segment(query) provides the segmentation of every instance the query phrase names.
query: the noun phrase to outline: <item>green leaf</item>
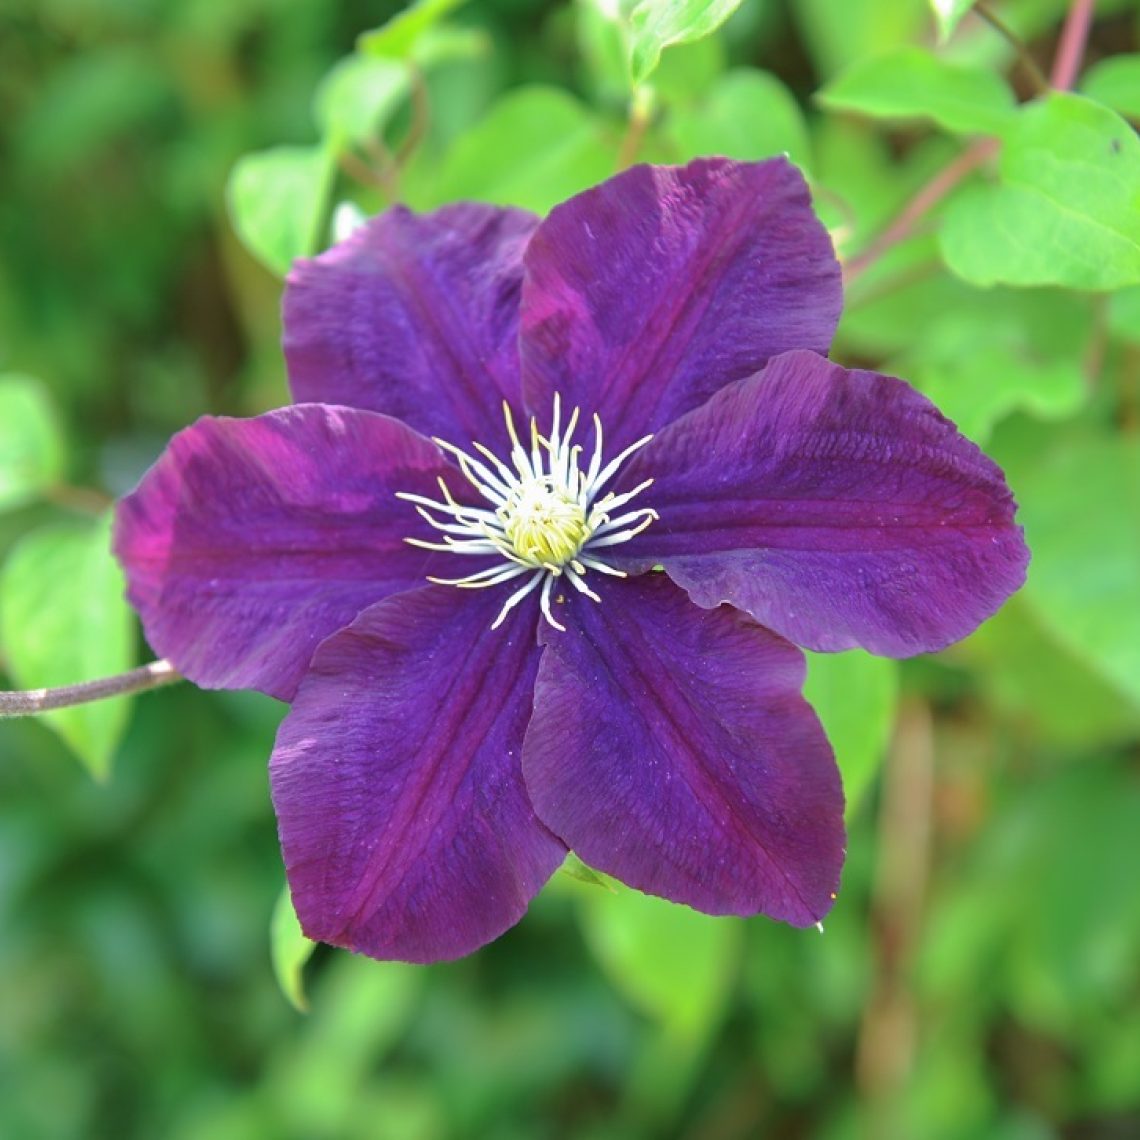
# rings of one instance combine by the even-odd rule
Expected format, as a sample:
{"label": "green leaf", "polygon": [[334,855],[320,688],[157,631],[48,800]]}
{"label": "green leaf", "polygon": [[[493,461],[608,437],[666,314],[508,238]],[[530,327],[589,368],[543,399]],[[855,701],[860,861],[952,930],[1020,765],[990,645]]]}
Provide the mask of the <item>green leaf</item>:
{"label": "green leaf", "polygon": [[740,160],[756,160],[784,153],[800,166],[809,167],[810,146],[806,126],[798,102],[780,81],[768,73],[751,69],[739,69],[727,73],[714,84],[697,106],[678,109],[669,115],[667,129],[677,148],[681,162],[700,155],[717,154]]}
{"label": "green leaf", "polygon": [[976,442],[983,443],[996,423],[1015,410],[1025,410],[1042,419],[1063,419],[1079,410],[1089,396],[1083,369],[1083,348],[1090,336],[1091,321],[1087,306],[1066,293],[1041,291],[1030,294],[1002,291],[988,297],[988,303],[959,304],[928,320],[913,347],[891,363],[889,370],[907,378]]}
{"label": "green leaf", "polygon": [[576,0],[574,5],[577,54],[582,60],[587,74],[589,93],[597,96],[595,101],[600,105],[615,104],[628,98],[630,86],[626,27],[620,6],[607,3],[603,0]]}
{"label": "green leaf", "polygon": [[401,60],[410,59],[420,37],[429,31],[445,17],[463,4],[466,0],[418,0],[394,16],[379,28],[361,34],[356,42],[358,51],[376,57]]}
{"label": "green leaf", "polygon": [[1021,504],[1020,516],[1033,557],[1024,596],[1046,628],[1071,651],[1134,700],[1140,702],[1140,528],[1134,524],[1140,516],[1140,440],[1122,437],[1068,436],[1054,448],[1016,465],[1011,471]]}
{"label": "green leaf", "polygon": [[312,956],[317,944],[303,934],[292,903],[289,888],[285,885],[275,905],[271,921],[271,956],[275,976],[282,993],[299,1012],[308,1012],[308,1004],[304,989],[303,974],[304,967]]}
{"label": "green leaf", "polygon": [[629,17],[629,61],[631,84],[636,87],[644,83],[659,65],[662,50],[671,45],[691,42],[709,35],[724,23],[740,5],[741,0],[642,0],[633,7]]}
{"label": "green leaf", "polygon": [[1010,723],[1030,727],[1042,748],[1064,748],[1083,755],[1093,749],[1115,746],[1135,737],[1140,728],[1140,703],[1134,704],[1044,629],[1031,604],[1018,595],[966,640],[948,652],[950,657],[969,666],[985,699],[998,707]]}
{"label": "green leaf", "polygon": [[997,135],[1009,126],[1015,115],[1014,93],[999,75],[982,68],[953,64],[916,47],[902,47],[882,56],[858,61],[829,84],[816,96],[821,104],[830,109],[857,112],[875,118],[907,120],[928,119],[951,133]]}
{"label": "green leaf", "polygon": [[1140,286],[1133,286],[1113,293],[1109,299],[1108,314],[1108,325],[1113,334],[1133,344],[1140,344]]}
{"label": "green leaf", "polygon": [[581,916],[586,940],[599,964],[621,993],[644,1013],[686,1035],[702,1037],[723,1015],[740,947],[741,926],[736,920],[711,917],[659,898],[622,887],[614,894],[595,890],[582,895]]}
{"label": "green leaf", "polygon": [[1108,57],[1093,66],[1082,76],[1079,86],[1083,94],[1106,105],[1122,115],[1135,120],[1140,120],[1140,54],[1122,54]]}
{"label": "green leaf", "polygon": [[171,69],[165,66],[160,53],[147,48],[143,42],[101,43],[99,50],[75,52],[41,73],[35,98],[7,118],[13,148],[9,152],[13,172],[23,166],[28,173],[44,179],[62,179],[90,167],[100,153],[113,154],[112,147],[154,137],[155,126],[173,112],[177,95],[177,80]]}
{"label": "green leaf", "polygon": [[964,343],[957,330],[945,329],[950,335],[944,340],[930,342],[931,352],[919,363],[902,370],[968,437],[982,444],[995,424],[1016,409],[1028,410],[1043,419],[1062,419],[1081,409],[1088,389],[1077,360],[1028,359],[1015,347],[999,343],[973,346],[968,357],[945,347]]}
{"label": "green leaf", "polygon": [[407,95],[411,83],[406,65],[390,59],[353,55],[339,61],[330,71],[317,89],[314,99],[314,116],[323,137],[337,150],[380,136],[388,120]]}
{"label": "green leaf", "polygon": [[249,251],[279,276],[284,276],[295,257],[312,255],[319,247],[335,170],[335,155],[329,146],[280,147],[244,155],[234,166],[227,185],[227,203],[235,230]]}
{"label": "green leaf", "polygon": [[885,754],[894,723],[898,692],[898,668],[894,662],[856,650],[838,654],[808,653],[808,674],[803,693],[819,716],[834,750],[843,778],[848,818],[856,812]]}
{"label": "green leaf", "polygon": [[976,0],[929,0],[938,26],[940,41],[945,42],[954,32],[958,24],[969,11],[974,7]]}
{"label": "green leaf", "polygon": [[[654,73],[651,87],[653,98],[651,105],[686,106],[701,98],[726,70],[726,49],[718,37],[708,37],[689,43],[675,45],[663,53],[658,67]],[[648,89],[638,89],[637,98],[644,99]]]}
{"label": "green leaf", "polygon": [[8,510],[26,503],[57,481],[64,467],[64,443],[46,390],[38,380],[21,374],[2,374],[0,378],[0,510]]}
{"label": "green leaf", "polygon": [[[123,598],[124,584],[121,572],[110,552],[110,516],[88,525],[51,526],[31,532],[14,547],[0,576],[0,643],[10,676],[22,688],[56,687],[86,681],[125,671],[133,664],[133,618]],[[95,778],[102,779],[109,773],[111,759],[127,722],[131,699],[123,696],[44,714],[42,719],[64,739]]]}
{"label": "green leaf", "polygon": [[570,852],[560,868],[561,872],[578,882],[593,886],[600,887],[615,894],[617,889],[611,880],[595,871],[582,861],[574,852]]}
{"label": "green leaf", "polygon": [[738,972],[745,927],[739,919],[707,916],[682,906],[623,887],[613,894],[582,887],[579,911],[585,940],[599,966],[618,992],[654,1022],[625,1078],[624,1098],[630,1117],[657,1122],[650,1128],[652,1135],[666,1135],[665,1122],[675,1119],[700,1073],[706,1051],[725,1016]]}
{"label": "green leaf", "polygon": [[940,236],[941,250],[950,269],[966,280],[983,287],[1001,282],[1022,286],[1055,284],[1077,289],[1103,290],[1140,282],[1140,143],[1130,126],[1111,111],[1087,99],[1069,94],[1056,94],[1021,111],[1007,135],[1000,162],[1000,185],[974,187],[956,198],[947,210]]}
{"label": "green leaf", "polygon": [[881,54],[901,45],[915,42],[921,38],[929,22],[927,0],[798,0],[786,8],[798,25],[805,45],[815,65],[816,73],[824,80],[855,61]]}
{"label": "green leaf", "polygon": [[484,118],[460,138],[441,164],[424,177],[419,192],[409,194],[429,205],[463,199],[518,206],[545,214],[553,205],[612,175],[616,144],[607,138],[600,123],[583,105],[562,90],[538,86],[516,88],[496,102]]}

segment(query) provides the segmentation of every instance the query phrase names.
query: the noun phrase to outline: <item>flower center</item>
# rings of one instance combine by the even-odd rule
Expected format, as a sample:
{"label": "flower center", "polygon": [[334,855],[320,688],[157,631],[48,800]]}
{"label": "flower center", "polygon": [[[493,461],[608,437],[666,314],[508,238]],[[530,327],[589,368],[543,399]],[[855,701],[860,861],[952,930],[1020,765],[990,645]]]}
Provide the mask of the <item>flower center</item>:
{"label": "flower center", "polygon": [[578,553],[590,533],[585,510],[581,502],[567,495],[564,490],[553,488],[547,478],[536,478],[519,485],[507,506],[499,512],[505,533],[515,551],[521,557],[542,564],[550,563],[564,565]]}
{"label": "flower center", "polygon": [[552,603],[565,600],[554,594],[555,583],[564,578],[574,588],[597,602],[601,600],[583,579],[589,570],[622,578],[626,575],[599,558],[598,551],[630,540],[657,519],[657,513],[649,508],[621,509],[653,483],[648,479],[624,494],[601,493],[627,459],[652,439],[646,435],[603,466],[603,434],[600,419],[594,415],[595,446],[589,463],[581,467],[582,446],[572,443],[580,412],[575,409],[563,431],[560,424],[560,399],[555,396],[550,436],[541,436],[532,417],[528,449],[519,439],[509,407],[503,403],[510,446],[509,465],[480,443],[471,445],[480,459],[439,438],[433,442],[456,458],[459,470],[488,506],[468,506],[457,502],[441,477],[442,502],[403,492],[396,496],[415,505],[420,515],[444,536],[439,542],[410,538],[404,541],[421,548],[493,558],[493,564],[465,577],[429,581],[465,588],[485,588],[525,578],[508,598],[491,628],[498,627],[512,608],[541,586],[541,611],[552,626],[563,629],[552,613]]}

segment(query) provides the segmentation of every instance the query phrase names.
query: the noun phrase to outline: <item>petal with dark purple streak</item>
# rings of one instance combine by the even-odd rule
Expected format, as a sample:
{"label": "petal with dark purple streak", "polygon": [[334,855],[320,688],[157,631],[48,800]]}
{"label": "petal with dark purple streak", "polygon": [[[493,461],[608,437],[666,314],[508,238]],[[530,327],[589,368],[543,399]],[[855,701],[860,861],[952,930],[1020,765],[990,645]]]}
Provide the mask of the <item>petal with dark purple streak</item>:
{"label": "petal with dark purple streak", "polygon": [[848,371],[810,352],[795,352],[772,361],[763,372],[718,392],[708,403],[664,429],[629,464],[615,490],[653,476],[655,485],[638,500],[661,514],[643,535],[613,551],[613,563],[633,571],[658,564],[703,607],[731,602],[796,644],[832,652],[857,646],[891,657],[937,650],[967,635],[1023,583],[1028,557],[1020,528],[1014,523],[1015,503],[1001,471],[925,398],[898,379],[863,371]]}
{"label": "petal with dark purple streak", "polygon": [[840,273],[827,232],[812,212],[808,189],[800,172],[783,158],[754,164],[703,158],[683,167],[635,167],[555,208],[536,231],[527,250],[522,309],[523,385],[527,407],[544,420],[556,391],[566,405],[599,414],[608,437],[619,448],[699,405],[722,386],[758,370],[771,356],[795,347],[827,351],[842,307]]}
{"label": "petal with dark purple streak", "polygon": [[139,611],[151,647],[197,684],[211,688],[256,688],[283,699],[291,697],[318,642],[352,620],[362,609],[394,592],[420,585],[438,559],[403,542],[406,536],[437,537],[408,504],[393,497],[395,491],[437,495],[436,477],[456,473],[433,444],[397,421],[368,412],[317,405],[298,405],[248,420],[206,418],[178,434],[135,491],[120,501],[116,517],[114,549],[126,572],[129,602]]}
{"label": "petal with dark purple streak", "polygon": [[465,447],[472,439],[494,445],[503,434],[502,400],[519,409],[518,314],[523,252],[538,219],[523,211],[464,202],[419,216],[398,205],[366,223],[341,243],[313,259],[296,261],[289,275],[283,303],[283,343],[294,399],[347,405],[395,416],[422,432]]}
{"label": "petal with dark purple streak", "polygon": [[280,731],[269,771],[294,906],[307,936],[379,958],[424,962],[454,958],[473,951],[514,924],[565,854],[565,847],[535,818],[521,775],[522,740],[530,712],[539,651],[535,637],[536,605],[519,607],[498,630],[489,629],[503,601],[500,590],[474,591],[430,586],[383,601],[323,643]]}
{"label": "petal with dark purple streak", "polygon": [[539,817],[589,864],[641,890],[715,914],[764,914],[799,925],[815,923],[831,907],[844,855],[843,798],[837,767],[819,721],[800,694],[806,665],[800,652],[735,609],[700,610],[662,574],[601,586],[600,606],[578,596],[568,599],[565,634],[544,626],[544,650],[535,691],[535,710],[524,744],[524,776]]}

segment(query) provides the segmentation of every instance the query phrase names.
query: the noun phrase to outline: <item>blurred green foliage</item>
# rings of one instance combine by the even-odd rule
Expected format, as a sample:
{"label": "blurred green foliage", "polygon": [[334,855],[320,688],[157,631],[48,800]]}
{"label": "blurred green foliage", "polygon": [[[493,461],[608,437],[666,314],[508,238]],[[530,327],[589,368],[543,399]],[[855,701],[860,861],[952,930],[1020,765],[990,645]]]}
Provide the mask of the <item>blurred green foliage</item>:
{"label": "blurred green foliage", "polygon": [[[572,873],[558,874],[519,927],[469,961],[426,968],[374,963],[304,943],[285,905],[264,765],[281,708],[267,698],[179,689],[86,710],[53,722],[0,722],[0,1136],[14,1140],[343,1138],[484,1140],[779,1137],[1030,1140],[1140,1136],[1140,895],[1134,887],[1140,806],[1140,188],[1136,4],[1099,3],[1077,95],[1035,98],[1008,42],[958,0],[805,0],[798,2],[423,0],[413,6],[322,0],[0,0],[0,664],[10,685],[45,686],[125,668],[134,657],[104,539],[107,498],[126,490],[176,430],[203,413],[251,414],[286,401],[277,312],[281,272],[358,217],[400,199],[421,210],[464,197],[545,209],[635,158],[677,162],[705,152],[755,159],[787,150],[806,172],[851,278],[836,358],[906,375],[1007,466],[1035,557],[1027,590],[972,638],[937,657],[896,665],[855,654],[811,659],[808,686],[845,770],[850,836],[843,892],[822,936],[761,921],[715,920]],[[995,0],[994,7],[1048,71],[1065,0]],[[998,139],[910,228],[879,244],[906,204],[982,138]]]}

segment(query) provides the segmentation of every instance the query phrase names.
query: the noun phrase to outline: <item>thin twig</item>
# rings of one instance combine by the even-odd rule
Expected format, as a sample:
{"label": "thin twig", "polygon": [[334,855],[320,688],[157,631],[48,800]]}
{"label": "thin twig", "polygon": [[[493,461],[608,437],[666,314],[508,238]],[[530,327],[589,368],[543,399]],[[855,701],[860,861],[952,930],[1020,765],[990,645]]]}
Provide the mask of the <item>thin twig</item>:
{"label": "thin twig", "polygon": [[139,693],[173,683],[182,679],[167,659],[161,659],[124,673],[68,686],[18,691],[0,691],[0,718],[22,717],[124,695]]}
{"label": "thin twig", "polygon": [[1071,88],[1079,75],[1095,8],[1095,0],[1073,0],[1062,31],[1051,74],[1051,84],[1056,90],[1065,91]]}
{"label": "thin twig", "polygon": [[844,264],[844,281],[848,285],[891,249],[911,235],[924,216],[954,189],[965,177],[995,154],[999,145],[997,140],[987,138],[978,140],[961,153],[921,188],[889,225],[858,254]]}
{"label": "thin twig", "polygon": [[1049,82],[1041,70],[1026,44],[983,0],[978,0],[973,9],[978,16],[991,25],[1014,49],[1022,66],[1029,77],[1038,95],[1047,94],[1050,89]]}

